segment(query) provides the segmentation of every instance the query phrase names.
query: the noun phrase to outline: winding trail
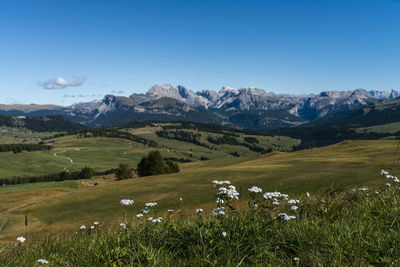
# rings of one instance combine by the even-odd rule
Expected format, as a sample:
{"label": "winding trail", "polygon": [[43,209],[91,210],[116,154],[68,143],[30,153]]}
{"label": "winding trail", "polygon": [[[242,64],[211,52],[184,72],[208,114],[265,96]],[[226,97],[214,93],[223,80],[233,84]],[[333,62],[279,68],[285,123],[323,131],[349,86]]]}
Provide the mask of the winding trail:
{"label": "winding trail", "polygon": [[[54,156],[57,157],[64,158],[70,161],[70,165],[69,163],[68,165],[64,167],[64,171],[69,172],[68,168],[74,164],[73,160],[69,157],[65,157],[57,155],[57,153],[54,153]],[[57,152],[60,153],[64,153],[68,151],[65,150],[61,152]]]}

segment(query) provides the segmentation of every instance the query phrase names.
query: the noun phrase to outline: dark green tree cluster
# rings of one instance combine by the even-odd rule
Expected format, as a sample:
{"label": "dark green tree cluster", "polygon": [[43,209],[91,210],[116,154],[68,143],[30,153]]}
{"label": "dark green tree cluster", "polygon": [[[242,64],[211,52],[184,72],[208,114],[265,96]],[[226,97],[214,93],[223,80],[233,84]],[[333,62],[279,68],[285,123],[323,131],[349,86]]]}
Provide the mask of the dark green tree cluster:
{"label": "dark green tree cluster", "polygon": [[150,146],[151,147],[158,147],[158,143],[154,141],[126,132],[103,128],[94,128],[90,129],[86,129],[82,131],[79,135],[79,137],[85,138],[90,137],[105,137],[118,138],[130,140],[139,143]]}
{"label": "dark green tree cluster", "polygon": [[120,168],[116,169],[115,173],[117,177],[118,180],[128,179],[133,177],[133,172],[129,165],[125,163],[121,163],[120,165],[119,163],[119,167]]}
{"label": "dark green tree cluster", "polygon": [[254,143],[259,143],[259,140],[257,138],[253,137],[245,137],[244,139],[247,143],[256,144]]}
{"label": "dark green tree cluster", "polygon": [[210,136],[207,137],[207,140],[211,143],[219,145],[225,144],[234,145],[239,145],[239,141],[236,138],[226,134],[222,135],[224,136],[219,136],[215,138]]}
{"label": "dark green tree cluster", "polygon": [[31,152],[32,151],[45,151],[53,149],[53,147],[51,146],[46,145],[42,144],[1,144],[0,147],[0,152],[9,152],[11,151],[15,153],[20,153],[23,151]]}
{"label": "dark green tree cluster", "polygon": [[180,171],[179,167],[177,163],[170,160],[166,161],[163,158],[160,152],[161,151],[156,150],[154,151],[150,151],[147,156],[144,156],[139,163],[137,167],[137,172],[139,176],[146,176],[155,175],[178,172]]}
{"label": "dark green tree cluster", "polygon": [[210,148],[208,144],[203,143],[200,141],[201,135],[200,133],[196,133],[191,131],[178,130],[172,131],[168,131],[163,130],[159,131],[156,131],[157,136],[164,138],[177,140],[186,142],[205,147]]}
{"label": "dark green tree cluster", "polygon": [[89,179],[96,175],[104,174],[108,174],[112,170],[106,172],[96,173],[93,169],[88,167],[85,167],[79,171],[65,171],[58,173],[39,176],[27,177],[14,177],[9,179],[7,178],[0,178],[0,185],[9,185],[29,183],[44,182],[62,181],[66,180],[70,180]]}

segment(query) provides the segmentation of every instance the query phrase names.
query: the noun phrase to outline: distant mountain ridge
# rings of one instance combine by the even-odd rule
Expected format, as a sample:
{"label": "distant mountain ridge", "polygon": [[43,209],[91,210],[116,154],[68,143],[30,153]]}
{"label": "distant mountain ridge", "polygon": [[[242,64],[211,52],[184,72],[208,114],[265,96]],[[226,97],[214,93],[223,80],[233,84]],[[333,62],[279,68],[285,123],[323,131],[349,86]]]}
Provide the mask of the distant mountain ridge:
{"label": "distant mountain ridge", "polygon": [[298,125],[313,121],[338,112],[344,112],[356,109],[376,102],[381,99],[393,99],[400,96],[400,92],[394,90],[388,91],[382,91],[358,89],[351,91],[328,91],[317,94],[306,94],[302,95],[290,94],[277,94],[252,87],[245,87],[237,89],[223,86],[219,92],[208,90],[195,92],[181,85],[175,86],[169,84],[153,85],[145,94],[133,94],[128,97],[111,95],[107,95],[101,100],[97,100],[85,103],[79,103],[66,107],[62,107],[50,105],[41,107],[36,105],[14,106],[0,105],[0,114],[21,115],[32,116],[36,115],[41,116],[60,114],[73,121],[92,126],[109,126],[136,121],[151,120],[181,120],[222,124],[235,127],[255,129],[268,129]]}

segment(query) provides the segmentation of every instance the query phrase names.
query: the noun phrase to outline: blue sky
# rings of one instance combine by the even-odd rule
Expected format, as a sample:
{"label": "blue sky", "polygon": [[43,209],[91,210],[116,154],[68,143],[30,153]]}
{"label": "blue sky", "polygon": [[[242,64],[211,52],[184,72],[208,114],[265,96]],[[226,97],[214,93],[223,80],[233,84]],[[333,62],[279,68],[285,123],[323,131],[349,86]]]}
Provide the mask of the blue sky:
{"label": "blue sky", "polygon": [[205,89],[218,90],[223,86],[239,87],[252,86],[279,93],[317,93],[324,90],[351,90],[357,88],[385,90],[400,88],[400,0],[269,0],[262,1],[208,0],[163,1],[144,0],[138,1],[64,0],[0,0],[0,103],[52,103],[64,105],[99,98],[106,94],[129,95],[135,92],[144,92],[153,85],[166,82],[175,85],[182,84],[195,91]]}

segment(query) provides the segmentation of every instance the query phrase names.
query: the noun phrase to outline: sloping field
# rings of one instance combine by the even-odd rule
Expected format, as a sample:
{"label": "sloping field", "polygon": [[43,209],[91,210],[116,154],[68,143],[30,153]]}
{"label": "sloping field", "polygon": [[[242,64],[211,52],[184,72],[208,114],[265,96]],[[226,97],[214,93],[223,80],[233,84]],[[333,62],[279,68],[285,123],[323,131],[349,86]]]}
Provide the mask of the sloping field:
{"label": "sloping field", "polygon": [[[358,186],[379,183],[381,179],[379,173],[381,169],[390,169],[400,155],[397,149],[397,141],[347,141],[332,146],[288,153],[273,153],[261,156],[253,156],[245,158],[230,158],[182,164],[180,173],[119,181],[115,181],[110,177],[97,177],[96,179],[45,184],[19,185],[0,188],[0,198],[5,200],[0,205],[0,215],[4,218],[8,212],[9,223],[0,234],[1,240],[13,240],[19,234],[25,231],[23,224],[24,213],[28,214],[33,224],[28,227],[30,235],[35,235],[44,230],[48,233],[60,229],[76,229],[81,224],[88,224],[94,221],[105,223],[116,223],[122,221],[126,213],[119,205],[119,200],[125,198],[134,199],[135,203],[129,211],[129,216],[140,212],[146,202],[155,201],[159,203],[155,210],[158,216],[166,213],[167,209],[184,209],[187,214],[193,214],[196,207],[203,207],[208,213],[215,204],[214,191],[210,181],[217,179],[229,179],[243,195],[243,203],[247,202],[247,189],[253,185],[261,186],[265,191],[279,191],[295,195],[302,194],[307,191],[312,193],[327,187],[344,188],[348,186]],[[183,201],[178,200],[182,197]]]}

